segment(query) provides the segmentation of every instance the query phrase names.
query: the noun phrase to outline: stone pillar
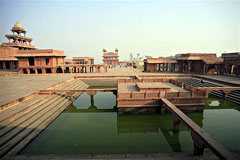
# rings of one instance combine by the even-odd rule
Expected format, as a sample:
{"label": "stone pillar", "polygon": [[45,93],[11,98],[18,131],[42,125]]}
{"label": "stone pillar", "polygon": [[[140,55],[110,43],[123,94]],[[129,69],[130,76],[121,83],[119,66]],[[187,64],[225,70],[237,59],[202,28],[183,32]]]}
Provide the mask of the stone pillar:
{"label": "stone pillar", "polygon": [[180,120],[173,114],[172,113],[173,123],[173,132],[179,132]]}
{"label": "stone pillar", "polygon": [[46,74],[46,69],[44,67],[42,70],[42,74]]}
{"label": "stone pillar", "polygon": [[104,72],[108,72],[106,65],[104,68]]}
{"label": "stone pillar", "polygon": [[175,72],[175,64],[171,63],[171,72]]}
{"label": "stone pillar", "polygon": [[56,73],[56,69],[55,68],[51,68],[51,72],[54,73]]}
{"label": "stone pillar", "polygon": [[2,63],[2,68],[5,69],[6,69],[6,62],[4,60]]}
{"label": "stone pillar", "polygon": [[23,69],[19,69],[19,74],[23,74]]}
{"label": "stone pillar", "polygon": [[86,66],[86,73],[89,73],[90,71],[90,67],[88,66]]}
{"label": "stone pillar", "polygon": [[193,132],[191,132],[191,134],[194,144],[194,155],[203,155],[204,151],[204,145],[201,138],[195,133]]}
{"label": "stone pillar", "polygon": [[187,61],[187,73],[190,73],[190,61]]}
{"label": "stone pillar", "polygon": [[239,76],[239,65],[237,65],[237,68],[236,75]]}
{"label": "stone pillar", "polygon": [[33,69],[35,70],[35,74],[39,74],[38,73],[37,69]]}
{"label": "stone pillar", "polygon": [[92,68],[93,67],[89,66],[89,73],[92,73]]}
{"label": "stone pillar", "polygon": [[60,68],[62,69],[62,73],[64,74],[65,73],[64,68]]}
{"label": "stone pillar", "polygon": [[224,65],[224,74],[228,74],[228,65]]}
{"label": "stone pillar", "polygon": [[165,63],[163,63],[163,72],[165,72]]}
{"label": "stone pillar", "polygon": [[96,72],[99,73],[100,73],[100,67],[98,65],[96,68]]}
{"label": "stone pillar", "polygon": [[231,69],[230,74],[233,74],[234,69],[235,65],[231,65]]}
{"label": "stone pillar", "polygon": [[27,74],[30,74],[30,69],[25,69],[27,70]]}
{"label": "stone pillar", "polygon": [[15,62],[10,62],[10,69],[14,69],[14,64],[13,63]]}

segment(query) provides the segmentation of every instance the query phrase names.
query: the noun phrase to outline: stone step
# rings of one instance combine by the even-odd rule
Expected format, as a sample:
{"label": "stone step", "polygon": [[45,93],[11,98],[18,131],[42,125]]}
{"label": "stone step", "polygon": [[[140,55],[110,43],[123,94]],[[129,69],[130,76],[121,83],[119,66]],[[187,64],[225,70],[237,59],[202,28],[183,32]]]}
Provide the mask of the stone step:
{"label": "stone step", "polygon": [[30,99],[15,105],[1,112],[0,113],[0,123],[9,117],[14,115],[17,114],[17,113],[27,109],[28,108],[42,100],[42,98],[46,97],[44,96],[36,96]]}
{"label": "stone step", "polygon": [[73,90],[82,89],[82,86],[86,85],[82,82],[81,83],[74,87]]}
{"label": "stone step", "polygon": [[240,100],[240,98],[239,94],[232,93],[230,92],[227,97],[232,97]]}
{"label": "stone step", "polygon": [[78,82],[76,81],[78,80],[73,80],[60,86],[53,89],[63,89],[73,85]]}
{"label": "stone step", "polygon": [[69,89],[69,90],[73,89],[77,86],[83,83],[83,81],[79,80],[78,81],[78,82],[70,87],[69,87],[65,89]]}
{"label": "stone step", "polygon": [[[5,118],[0,124],[1,128],[0,129],[1,129],[13,122],[25,115],[29,112],[30,112],[34,109],[47,102],[52,98],[56,97],[54,96],[49,96],[44,99],[40,99],[40,100],[31,105],[31,104],[29,105],[25,108],[21,108],[21,110],[19,110],[20,107],[15,111],[12,112],[12,115],[11,113],[5,116]],[[25,105],[25,103],[20,104],[23,105]]]}
{"label": "stone step", "polygon": [[13,148],[26,137],[30,134],[35,130],[39,128],[39,126],[43,123],[64,105],[64,104],[70,102],[66,99],[64,99],[56,104],[54,104],[52,103],[51,107],[45,112],[38,115],[36,119],[32,120],[32,123],[31,123],[20,133],[16,136],[14,137],[10,140],[1,148],[0,153],[0,157],[1,157]]}
{"label": "stone step", "polygon": [[35,109],[31,112],[22,117],[10,124],[10,126],[6,126],[5,128],[0,131],[1,138],[0,139],[0,146],[1,146],[10,139],[14,136],[20,132],[31,123],[38,117],[40,113],[45,113],[45,111],[48,111],[49,107],[50,109],[51,104],[55,103],[55,104],[59,102],[57,101],[63,97],[56,97]]}
{"label": "stone step", "polygon": [[240,101],[237,99],[235,99],[231,97],[228,97],[224,99],[227,99],[225,100],[238,104],[240,104]]}
{"label": "stone step", "polygon": [[45,118],[46,120],[42,122],[42,123],[35,127],[38,127],[31,132],[31,133],[24,137],[24,139],[19,141],[18,145],[17,143],[12,149],[8,151],[4,157],[10,159],[12,159],[12,157],[21,151],[27,144],[31,142],[32,138],[33,139],[45,128],[55,119],[59,116],[58,115],[62,113],[62,111],[64,111],[67,106],[71,104],[71,102],[67,100],[64,101],[66,102],[58,105],[60,106],[55,108],[58,108],[51,114],[49,114],[49,116]]}
{"label": "stone step", "polygon": [[75,88],[76,89],[86,89],[90,86],[85,83],[84,83]]}

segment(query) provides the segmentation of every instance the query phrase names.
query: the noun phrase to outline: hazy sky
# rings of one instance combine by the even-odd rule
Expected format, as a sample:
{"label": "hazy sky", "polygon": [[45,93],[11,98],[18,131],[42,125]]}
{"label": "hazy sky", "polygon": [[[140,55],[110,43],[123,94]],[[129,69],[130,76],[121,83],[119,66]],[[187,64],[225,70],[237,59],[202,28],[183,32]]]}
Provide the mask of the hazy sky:
{"label": "hazy sky", "polygon": [[227,0],[218,1],[214,0],[161,0],[149,1],[125,0],[121,1],[99,0],[88,0],[83,1],[71,0],[62,1],[53,0],[49,1],[45,0],[34,0],[30,1],[26,0],[0,0],[0,43],[9,41],[3,35],[10,34],[11,27],[18,21],[28,31],[26,35],[34,39],[32,44],[41,49],[52,49],[63,50],[69,58],[76,56],[94,56],[96,63],[102,63],[102,49],[105,48],[109,51],[114,51],[115,47],[119,49],[120,60],[129,60],[129,53],[135,54],[139,53],[143,56],[148,55],[155,57],[174,55],[180,53],[195,52],[204,53],[216,53],[220,56],[223,51],[229,52],[240,51],[240,0],[233,1]]}

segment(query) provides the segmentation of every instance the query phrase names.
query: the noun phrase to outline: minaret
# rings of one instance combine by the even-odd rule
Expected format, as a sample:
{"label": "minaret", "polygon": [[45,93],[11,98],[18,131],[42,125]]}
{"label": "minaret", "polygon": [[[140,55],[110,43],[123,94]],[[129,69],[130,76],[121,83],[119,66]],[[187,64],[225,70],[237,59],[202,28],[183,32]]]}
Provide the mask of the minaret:
{"label": "minaret", "polygon": [[28,50],[35,49],[35,48],[32,44],[31,46],[32,38],[27,37],[25,36],[26,32],[25,30],[20,23],[17,22],[12,28],[11,30],[13,34],[11,35],[5,35],[5,37],[10,41],[7,43],[2,43],[1,47],[14,47],[19,49],[20,50]]}

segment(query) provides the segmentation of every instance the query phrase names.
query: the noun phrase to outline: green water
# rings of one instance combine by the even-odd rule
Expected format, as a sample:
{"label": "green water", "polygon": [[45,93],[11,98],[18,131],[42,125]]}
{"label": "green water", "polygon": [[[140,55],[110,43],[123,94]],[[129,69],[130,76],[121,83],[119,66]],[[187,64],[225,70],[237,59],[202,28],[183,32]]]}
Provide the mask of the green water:
{"label": "green water", "polygon": [[[176,133],[172,132],[172,118],[170,114],[128,115],[117,115],[115,107],[116,105],[116,97],[111,93],[97,93],[94,97],[90,98],[87,94],[83,94],[52,123],[20,153],[25,154],[106,154],[129,153],[144,153],[167,152],[191,152],[193,149],[193,143],[188,129],[181,123],[180,132]],[[205,108],[203,112],[195,113],[188,113],[186,114],[213,137],[229,149],[240,150],[240,140],[239,136],[240,132],[240,107],[226,101],[212,97],[210,97],[206,102]]]}

